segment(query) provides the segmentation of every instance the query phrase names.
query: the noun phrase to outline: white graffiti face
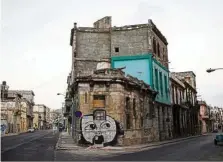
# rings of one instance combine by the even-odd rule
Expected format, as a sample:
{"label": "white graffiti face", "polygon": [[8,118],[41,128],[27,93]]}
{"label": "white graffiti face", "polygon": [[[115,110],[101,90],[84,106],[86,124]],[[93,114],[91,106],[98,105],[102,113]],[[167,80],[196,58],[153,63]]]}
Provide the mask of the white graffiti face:
{"label": "white graffiti face", "polygon": [[93,115],[89,115],[87,116],[83,116],[81,124],[82,132],[84,139],[89,142],[93,144],[93,143],[97,143],[99,144],[111,142],[115,137],[117,132],[116,128],[116,124],[114,119],[108,116],[105,117],[107,118],[97,119],[96,117],[95,121]]}

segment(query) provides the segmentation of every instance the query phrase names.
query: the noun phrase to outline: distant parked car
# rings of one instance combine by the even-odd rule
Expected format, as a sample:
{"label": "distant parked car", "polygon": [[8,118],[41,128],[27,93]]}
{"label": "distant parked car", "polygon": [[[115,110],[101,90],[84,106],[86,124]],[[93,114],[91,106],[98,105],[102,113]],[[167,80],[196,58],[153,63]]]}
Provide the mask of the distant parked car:
{"label": "distant parked car", "polygon": [[215,129],[214,128],[213,133],[218,133],[218,129]]}
{"label": "distant parked car", "polygon": [[34,128],[30,128],[29,127],[28,132],[32,133],[36,130]]}
{"label": "distant parked car", "polygon": [[217,145],[220,143],[223,143],[223,134],[220,134],[216,135],[216,136],[214,140],[214,144]]}

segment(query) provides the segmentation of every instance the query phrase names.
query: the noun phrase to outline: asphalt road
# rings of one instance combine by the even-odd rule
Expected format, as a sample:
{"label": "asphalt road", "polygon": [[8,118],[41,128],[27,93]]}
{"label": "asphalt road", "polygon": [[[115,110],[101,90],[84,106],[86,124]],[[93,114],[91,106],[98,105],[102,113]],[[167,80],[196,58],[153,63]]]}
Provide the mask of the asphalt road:
{"label": "asphalt road", "polygon": [[12,136],[2,137],[1,140],[2,141],[1,146],[2,144],[1,159],[3,161],[53,161],[54,159],[54,151],[56,143],[58,139],[58,134],[54,135],[53,134],[52,130],[44,130],[42,131],[37,131],[33,133],[28,133]]}
{"label": "asphalt road", "polygon": [[213,141],[215,134],[208,136],[204,136],[183,141],[177,143],[154,147],[147,148],[142,151],[124,153],[116,152],[113,150],[83,150],[67,150],[55,151],[55,146],[58,138],[58,134],[53,136],[52,130],[48,131],[41,131],[33,133],[28,133],[15,136],[3,137],[2,140],[2,150],[9,150],[7,151],[3,151],[1,156],[3,161],[56,161],[60,160],[67,161],[84,160],[103,161],[178,161],[191,161],[204,160],[223,161],[223,146],[215,146]]}
{"label": "asphalt road", "polygon": [[135,161],[133,160],[140,161],[177,161],[177,160],[181,161],[210,160],[223,161],[223,145],[219,146],[215,146],[213,142],[213,141],[215,134],[213,134],[209,136],[203,136],[198,138],[194,138],[186,141],[182,141],[179,143],[172,144],[148,150],[141,151],[139,152],[122,155],[106,158],[101,159],[101,160],[114,161]]}
{"label": "asphalt road", "polygon": [[80,160],[93,161],[179,161],[192,161],[205,160],[219,161],[223,161],[223,146],[215,146],[213,141],[215,134],[207,136],[203,136],[182,141],[176,143],[153,147],[147,148],[142,151],[132,152],[128,152],[124,153],[116,152],[113,150],[109,151],[95,150],[86,150],[82,151],[74,150],[66,150],[56,151],[56,160],[61,161],[76,161]]}

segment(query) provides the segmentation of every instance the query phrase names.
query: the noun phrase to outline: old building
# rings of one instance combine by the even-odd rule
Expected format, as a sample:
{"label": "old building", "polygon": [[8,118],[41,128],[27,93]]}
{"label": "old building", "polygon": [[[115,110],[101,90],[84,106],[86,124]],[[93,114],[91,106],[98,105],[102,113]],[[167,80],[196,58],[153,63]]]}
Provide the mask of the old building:
{"label": "old building", "polygon": [[209,132],[209,128],[210,130],[209,126],[210,112],[211,111],[209,111],[207,103],[204,101],[198,101],[198,103],[200,106],[200,114],[199,118],[201,126],[201,131],[203,134]]}
{"label": "old building", "polygon": [[46,106],[46,128],[50,128],[50,108]]}
{"label": "old building", "polygon": [[55,110],[51,109],[50,112],[50,118],[49,116],[50,120],[49,122],[50,128],[52,128],[55,121],[59,116],[61,112],[58,111],[60,110]]}
{"label": "old building", "polygon": [[[26,132],[28,128],[32,126],[32,122],[33,116],[32,112],[33,98],[34,94],[33,91],[15,90],[9,90],[7,86],[5,80],[1,86],[1,102],[2,100],[1,107],[1,111],[3,115],[2,118],[2,123],[4,123],[5,127],[5,132],[8,133],[15,133]],[[31,94],[31,98],[29,94]]]}
{"label": "old building", "polygon": [[[199,134],[199,124],[198,120],[199,108],[197,104],[196,93],[196,82],[195,75],[192,75],[195,83],[192,84],[190,80],[189,81],[187,77],[185,80],[184,74],[187,72],[181,72],[177,73],[172,72],[170,76],[171,86],[171,99],[173,110],[174,131],[174,136],[177,137]],[[194,73],[192,72],[188,72],[189,73]]]}
{"label": "old building", "polygon": [[34,97],[35,95],[33,91],[31,90],[9,90],[8,93],[9,98],[11,96],[12,96],[17,93],[21,94],[24,102],[23,101],[23,106],[26,106],[26,110],[27,108],[26,113],[27,111],[26,116],[26,125],[27,129],[31,127],[33,127],[33,117],[34,119],[33,111],[33,107],[35,103],[34,102]]}
{"label": "old building", "polygon": [[[184,85],[184,89],[181,88],[181,93],[183,93],[182,96],[181,97],[179,92],[176,96],[180,97],[184,98],[184,102],[182,102],[182,105],[186,108],[181,110],[181,116],[183,124],[181,124],[181,131],[184,136],[199,134],[201,129],[200,126],[198,117],[199,115],[199,110],[200,108],[198,104],[197,105],[197,100],[196,81],[196,75],[191,71],[188,71],[184,72],[172,72],[171,75],[172,76],[180,80]],[[173,85],[172,93],[176,93],[176,86]]]}
{"label": "old building", "polygon": [[13,96],[8,97],[1,101],[1,124],[4,125],[5,133],[18,133],[22,132],[24,127],[24,109],[21,104],[22,99],[22,95],[18,93]]}
{"label": "old building", "polygon": [[125,76],[125,73],[118,69],[101,69],[95,71],[90,75],[83,74],[76,77],[76,81],[74,87],[74,105],[75,111],[81,111],[83,115],[81,118],[75,117],[74,136],[78,143],[90,144],[117,145],[128,145],[145,143],[159,140],[158,110],[154,108],[154,103],[157,92],[153,91],[149,85],[129,75]]}
{"label": "old building", "polygon": [[34,107],[34,124],[33,122],[34,127],[38,128],[39,129],[46,129],[47,127],[47,119],[46,121],[47,114],[46,116],[47,112],[47,107],[43,104],[35,104]]}
{"label": "old building", "polygon": [[183,136],[183,128],[185,124],[186,120],[185,119],[185,115],[183,112],[187,110],[189,108],[184,105],[185,101],[186,101],[184,97],[186,96],[184,94],[185,90],[185,86],[183,82],[175,76],[172,74],[170,74],[171,93],[171,98],[173,118],[173,134],[174,138],[180,137]]}
{"label": "old building", "polygon": [[144,24],[128,25],[120,27],[112,27],[111,21],[111,17],[107,16],[95,22],[93,27],[77,27],[77,23],[74,23],[74,27],[71,31],[70,45],[72,46],[72,69],[70,77],[70,87],[75,82],[75,78],[81,74],[89,75],[93,73],[93,71],[100,67],[109,68],[106,63],[112,63],[112,68],[120,68],[125,67],[124,71],[125,73],[144,81],[145,83],[149,84],[152,89],[159,92],[156,98],[156,108],[159,115],[159,133],[160,140],[172,138],[172,113],[169,94],[169,84],[168,55],[167,47],[168,43],[166,39],[152,21],[148,19],[148,23]]}

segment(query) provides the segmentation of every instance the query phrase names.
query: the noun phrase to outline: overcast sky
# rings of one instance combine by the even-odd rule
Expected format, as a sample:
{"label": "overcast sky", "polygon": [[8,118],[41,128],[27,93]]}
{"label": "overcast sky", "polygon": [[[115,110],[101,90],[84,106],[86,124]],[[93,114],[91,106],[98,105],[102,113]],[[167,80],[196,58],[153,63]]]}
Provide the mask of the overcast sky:
{"label": "overcast sky", "polygon": [[56,96],[57,92],[65,93],[66,87],[66,79],[71,69],[71,48],[69,44],[70,31],[75,21],[78,26],[92,26],[95,21],[105,16],[112,16],[112,20],[113,26],[118,26],[130,24],[147,23],[151,17],[157,26],[167,38],[168,42],[169,58],[171,62],[170,67],[172,71],[194,71],[197,77],[197,86],[199,95],[210,104],[223,107],[223,69],[209,74],[205,72],[207,68],[213,68],[222,67],[223,57],[223,19],[222,0],[146,0],[142,1],[138,0],[48,0],[2,0],[1,9],[1,26],[2,24],[1,33],[2,45],[0,56],[0,81],[6,80],[11,89],[16,89],[33,90],[35,94],[35,103],[44,104],[54,109],[60,108],[63,101],[63,96]]}

